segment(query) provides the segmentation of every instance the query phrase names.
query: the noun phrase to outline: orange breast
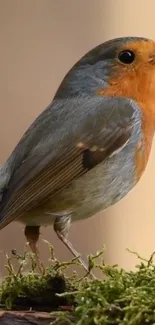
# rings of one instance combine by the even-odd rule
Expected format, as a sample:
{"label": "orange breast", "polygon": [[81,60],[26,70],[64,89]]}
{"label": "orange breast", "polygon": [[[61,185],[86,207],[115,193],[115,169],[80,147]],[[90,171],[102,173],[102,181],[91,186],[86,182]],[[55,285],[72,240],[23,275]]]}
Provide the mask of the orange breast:
{"label": "orange breast", "polygon": [[[118,85],[117,82],[113,81],[108,87],[104,89],[100,89],[97,93],[100,95],[105,96],[117,96],[117,97],[121,96],[134,99],[142,110],[142,127],[143,139],[141,143],[137,144],[137,147],[135,151],[135,165],[137,177],[137,181],[139,180],[146,167],[150,153],[153,138],[155,129],[155,97],[153,101],[144,91],[145,87],[144,86],[143,91],[138,91],[133,93],[130,87],[128,87],[129,85],[127,79],[123,80],[123,76],[121,82],[122,87],[118,89]],[[136,86],[135,89],[136,90]]]}
{"label": "orange breast", "polygon": [[[149,102],[145,104],[143,103],[138,103],[140,108],[142,109],[143,116],[142,121],[142,130],[143,140],[141,144],[138,144],[136,149],[135,156],[136,169],[137,177],[137,181],[139,180],[143,173],[146,167],[149,157],[151,149],[154,133],[154,114],[152,114],[153,110],[150,110],[151,106],[151,102],[150,104]],[[154,105],[154,109],[155,111],[155,107]]]}

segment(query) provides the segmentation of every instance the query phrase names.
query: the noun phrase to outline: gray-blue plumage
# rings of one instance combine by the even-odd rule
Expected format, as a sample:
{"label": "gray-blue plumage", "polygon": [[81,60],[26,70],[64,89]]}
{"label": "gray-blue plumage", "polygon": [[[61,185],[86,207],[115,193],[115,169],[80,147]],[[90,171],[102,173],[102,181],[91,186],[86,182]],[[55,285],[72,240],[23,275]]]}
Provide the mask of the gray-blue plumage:
{"label": "gray-blue plumage", "polygon": [[[117,59],[116,55],[118,48],[127,42],[136,40],[147,41],[145,38],[135,38],[116,39],[100,45],[83,57],[69,72],[64,79],[57,92],[54,99],[47,109],[34,121],[0,171],[1,184],[0,229],[16,218],[28,225],[40,225],[54,222],[54,215],[60,215],[70,214],[73,220],[90,217],[95,213],[104,209],[118,201],[129,192],[136,182],[134,149],[141,140],[141,111],[136,103],[129,98],[117,98],[97,96],[96,91],[100,88],[105,88],[107,85]],[[65,185],[58,186],[58,180],[52,176],[50,181],[50,173],[40,184],[39,174],[51,164],[55,168],[64,161],[60,171],[59,178],[64,177],[68,163],[68,174],[73,171],[76,160],[72,162],[72,152],[77,149],[80,143],[92,150],[94,146],[107,152],[127,128],[131,133],[124,145],[120,146],[119,154],[115,150],[89,170],[81,171],[82,157],[77,155],[77,161],[79,158],[79,165],[75,165],[75,171],[70,182],[66,178]],[[69,160],[65,161],[65,157],[70,153]],[[34,178],[36,186],[32,187]]]}

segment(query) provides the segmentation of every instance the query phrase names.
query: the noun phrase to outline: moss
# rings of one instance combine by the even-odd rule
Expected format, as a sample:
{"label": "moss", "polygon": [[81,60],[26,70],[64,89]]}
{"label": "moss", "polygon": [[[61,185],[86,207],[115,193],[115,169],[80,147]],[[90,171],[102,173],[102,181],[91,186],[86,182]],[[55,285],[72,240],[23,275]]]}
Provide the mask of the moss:
{"label": "moss", "polygon": [[[137,253],[137,258],[139,261],[139,265],[137,265],[135,271],[126,271],[115,266],[110,266],[103,263],[97,263],[98,259],[105,251],[101,251],[94,256],[89,256],[88,260],[90,272],[95,267],[99,268],[104,273],[104,280],[91,280],[88,274],[80,280],[77,274],[67,277],[66,272],[69,266],[73,264],[78,264],[76,259],[66,263],[61,263],[54,257],[52,248],[50,245],[50,252],[51,264],[49,268],[45,269],[42,276],[37,274],[33,257],[29,255],[20,256],[15,253],[9,258],[7,256],[7,263],[8,275],[4,280],[0,289],[0,300],[1,304],[5,304],[5,308],[11,309],[18,308],[31,308],[45,310],[60,310],[66,307],[69,311],[64,313],[60,312],[58,318],[67,317],[72,315],[77,325],[93,325],[97,324],[102,325],[107,324],[134,325],[155,324],[155,265],[153,260],[154,252],[151,256],[149,260],[143,259]],[[31,269],[27,275],[23,275],[23,267],[29,256],[31,263]],[[12,259],[16,259],[20,265],[16,274],[12,265]]]}
{"label": "moss", "polygon": [[[66,272],[68,268],[72,265],[79,265],[79,262],[75,258],[68,262],[60,262],[55,258],[53,248],[49,243],[50,255],[50,265],[47,269],[42,264],[42,274],[38,273],[37,270],[34,255],[26,252],[22,255],[17,254],[17,252],[13,249],[11,256],[6,255],[7,263],[6,267],[8,272],[8,274],[5,278],[0,287],[0,307],[4,309],[5,308],[9,310],[26,309],[33,309],[46,311],[57,310],[61,306],[65,306],[69,304],[71,299],[72,304],[74,300],[73,297],[59,297],[57,293],[69,292],[75,290],[77,286],[77,276],[74,271],[71,277],[67,277]],[[26,275],[25,273],[25,267],[30,263],[30,269]],[[14,264],[16,264],[16,272],[14,266]]]}

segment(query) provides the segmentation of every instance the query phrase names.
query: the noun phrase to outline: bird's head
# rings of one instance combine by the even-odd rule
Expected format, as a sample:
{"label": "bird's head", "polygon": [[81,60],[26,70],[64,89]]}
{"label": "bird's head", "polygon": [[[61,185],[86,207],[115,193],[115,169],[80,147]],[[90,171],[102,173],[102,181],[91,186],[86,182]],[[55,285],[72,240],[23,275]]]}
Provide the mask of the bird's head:
{"label": "bird's head", "polygon": [[108,41],[96,47],[90,51],[79,60],[68,73],[61,84],[56,95],[57,98],[71,97],[95,94],[97,93],[106,96],[121,96],[131,98],[139,101],[146,101],[146,96],[155,100],[155,42],[152,41],[145,38],[137,37],[125,37],[123,38],[119,38]]}

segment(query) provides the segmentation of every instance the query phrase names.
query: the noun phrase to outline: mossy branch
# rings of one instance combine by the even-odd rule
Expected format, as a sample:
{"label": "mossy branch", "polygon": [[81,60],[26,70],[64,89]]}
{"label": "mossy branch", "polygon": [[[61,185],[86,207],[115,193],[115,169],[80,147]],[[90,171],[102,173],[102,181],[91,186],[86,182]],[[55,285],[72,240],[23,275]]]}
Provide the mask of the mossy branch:
{"label": "mossy branch", "polygon": [[9,311],[2,311],[4,312],[0,312],[0,324],[3,325],[49,325],[69,325],[74,323],[74,318],[70,316],[68,319],[64,319],[64,318],[58,320],[57,315],[51,315],[50,313],[38,312],[33,312],[35,313],[30,312],[26,312],[20,311],[22,312],[17,311],[11,312],[13,311],[7,312]]}
{"label": "mossy branch", "polygon": [[[51,265],[46,269],[45,266],[43,274],[39,275],[36,271],[36,266],[33,256],[25,253],[21,256],[14,251],[11,257],[7,257],[7,263],[8,275],[4,280],[0,288],[0,298],[1,308],[8,310],[16,310],[16,312],[2,311],[0,320],[2,325],[21,324],[27,325],[34,324],[39,325],[52,323],[60,325],[72,324],[81,325],[150,325],[155,324],[155,275],[154,252],[148,260],[141,257],[135,252],[129,252],[136,255],[139,262],[135,271],[126,271],[117,267],[117,265],[110,266],[105,264],[104,260],[101,261],[104,255],[104,250],[88,257],[89,271],[81,280],[74,271],[71,277],[67,277],[66,272],[70,265],[79,265],[78,261],[74,259],[68,262],[60,262],[54,255],[54,250],[49,243]],[[98,268],[103,272],[104,280],[92,280],[89,276],[89,272],[94,268]],[[27,275],[23,273],[27,260],[31,260],[31,269]],[[18,270],[15,272],[13,265],[14,258],[18,263]],[[32,313],[34,309],[37,313]],[[24,308],[26,311],[21,312]],[[41,315],[40,311],[44,311]],[[50,312],[45,314],[46,311]]]}

